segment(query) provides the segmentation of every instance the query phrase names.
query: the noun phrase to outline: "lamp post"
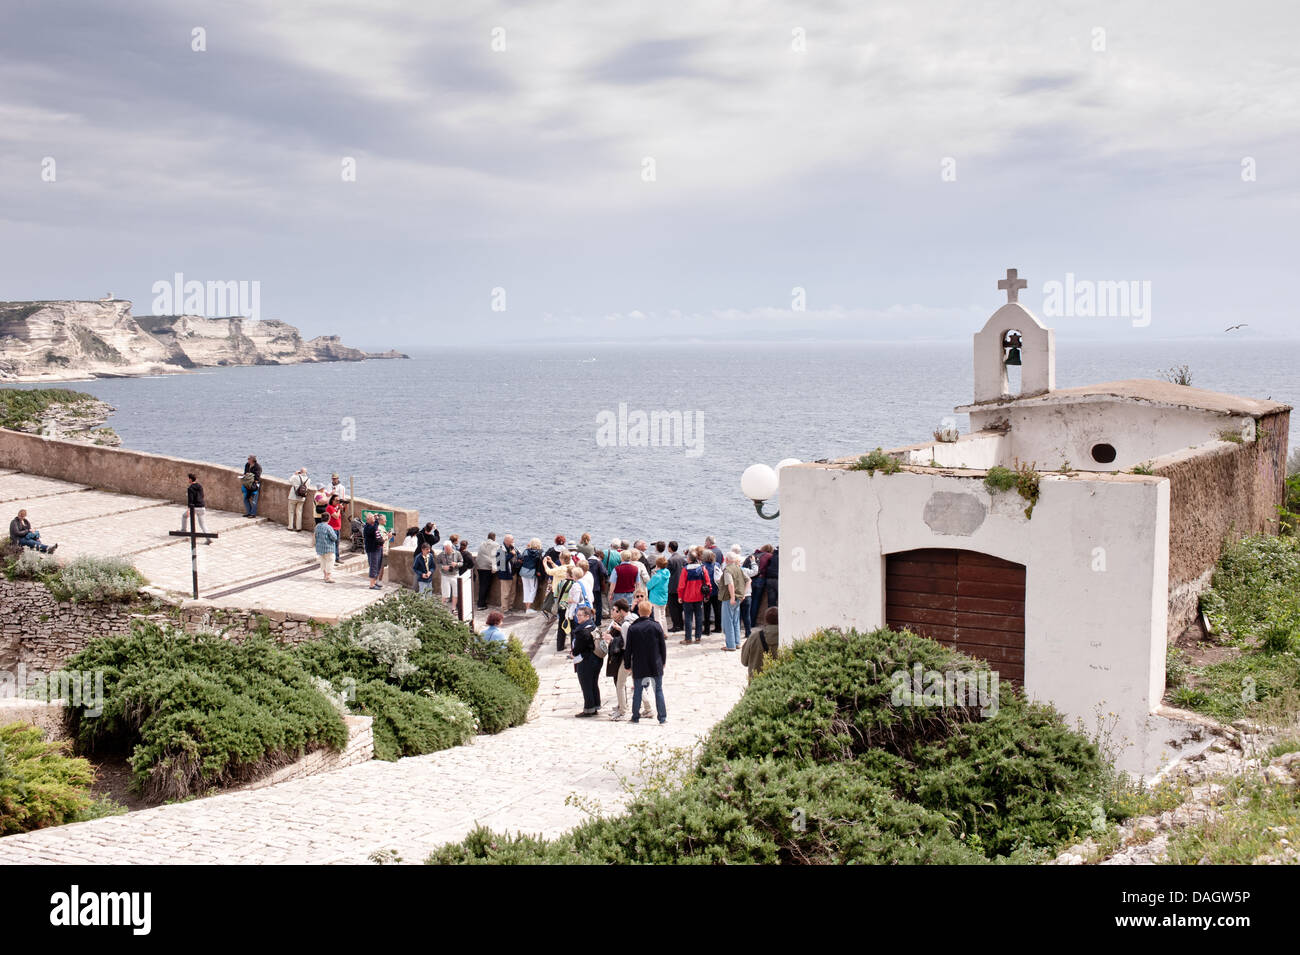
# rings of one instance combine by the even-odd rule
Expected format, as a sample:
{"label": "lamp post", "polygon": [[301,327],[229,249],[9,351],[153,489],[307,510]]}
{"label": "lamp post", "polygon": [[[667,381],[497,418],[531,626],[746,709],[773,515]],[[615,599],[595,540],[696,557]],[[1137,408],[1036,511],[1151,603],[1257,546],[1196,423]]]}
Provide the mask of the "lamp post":
{"label": "lamp post", "polygon": [[754,464],[745,469],[741,477],[741,491],[752,501],[759,517],[765,520],[773,520],[779,516],[779,509],[771,514],[764,513],[763,506],[779,489],[779,471],[787,465],[801,463],[799,459],[787,458],[779,462],[775,469],[764,464]]}

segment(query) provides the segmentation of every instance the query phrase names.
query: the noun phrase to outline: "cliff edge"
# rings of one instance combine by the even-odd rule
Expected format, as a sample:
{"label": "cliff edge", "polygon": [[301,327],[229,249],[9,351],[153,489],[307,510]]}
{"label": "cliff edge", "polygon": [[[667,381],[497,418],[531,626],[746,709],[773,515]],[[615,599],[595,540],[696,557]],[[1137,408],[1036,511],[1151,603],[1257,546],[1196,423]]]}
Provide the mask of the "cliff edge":
{"label": "cliff edge", "polygon": [[199,367],[246,365],[270,365],[408,357],[393,351],[375,355],[344,345],[336,335],[305,340],[296,328],[278,320],[253,321],[242,317],[209,318],[195,315],[133,316],[131,301],[108,299],[95,301],[0,302],[0,380],[19,381],[65,380],[90,377],[117,377],[172,373]]}

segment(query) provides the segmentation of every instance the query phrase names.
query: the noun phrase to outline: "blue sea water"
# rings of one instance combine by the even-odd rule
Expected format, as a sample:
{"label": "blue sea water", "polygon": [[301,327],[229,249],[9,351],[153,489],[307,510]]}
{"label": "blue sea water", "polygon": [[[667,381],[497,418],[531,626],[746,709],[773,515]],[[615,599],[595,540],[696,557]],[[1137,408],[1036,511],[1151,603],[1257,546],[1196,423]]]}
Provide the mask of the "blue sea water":
{"label": "blue sea water", "polygon": [[[739,541],[746,549],[776,538],[776,525],[759,519],[739,488],[739,475],[750,463],[834,457],[925,441],[954,407],[971,400],[971,357],[969,344],[834,344],[512,347],[452,351],[408,360],[211,369],[157,378],[95,380],[70,386],[109,401],[118,410],[110,421],[126,447],[239,467],[254,452],[268,473],[285,477],[301,465],[318,481],[337,470],[363,497],[419,509],[422,518],[478,543],[490,529],[523,538],[592,532],[597,545],[616,537],[698,541],[711,532],[723,546]],[[1300,342],[1229,341],[1058,344],[1057,387],[1134,377],[1157,377],[1173,364],[1189,364],[1194,386],[1300,404]],[[704,422],[697,456],[686,447],[618,447],[597,442],[600,415],[618,415],[621,402],[630,412],[677,411]]]}

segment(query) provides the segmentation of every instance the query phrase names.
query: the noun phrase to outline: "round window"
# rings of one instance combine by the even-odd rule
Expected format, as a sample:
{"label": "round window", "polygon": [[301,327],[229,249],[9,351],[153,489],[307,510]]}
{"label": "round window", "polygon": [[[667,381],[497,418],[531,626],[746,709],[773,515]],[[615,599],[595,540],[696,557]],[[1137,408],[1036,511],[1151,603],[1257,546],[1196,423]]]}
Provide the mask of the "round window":
{"label": "round window", "polygon": [[1094,445],[1091,449],[1091,455],[1095,462],[1103,464],[1108,464],[1116,460],[1117,454],[1116,450],[1111,444],[1105,443],[1101,443]]}

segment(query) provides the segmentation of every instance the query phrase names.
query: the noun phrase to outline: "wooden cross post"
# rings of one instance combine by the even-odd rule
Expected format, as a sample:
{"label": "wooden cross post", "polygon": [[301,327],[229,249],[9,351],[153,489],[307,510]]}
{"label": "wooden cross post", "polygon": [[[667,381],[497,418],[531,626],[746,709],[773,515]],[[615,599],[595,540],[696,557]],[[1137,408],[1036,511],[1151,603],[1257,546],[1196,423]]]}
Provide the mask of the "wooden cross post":
{"label": "wooden cross post", "polygon": [[195,508],[190,505],[188,514],[189,520],[189,531],[170,531],[168,536],[186,537],[190,538],[191,550],[192,578],[193,596],[196,600],[199,596],[197,556],[197,539],[201,537],[209,540],[218,538],[218,533],[198,533],[195,517]]}

